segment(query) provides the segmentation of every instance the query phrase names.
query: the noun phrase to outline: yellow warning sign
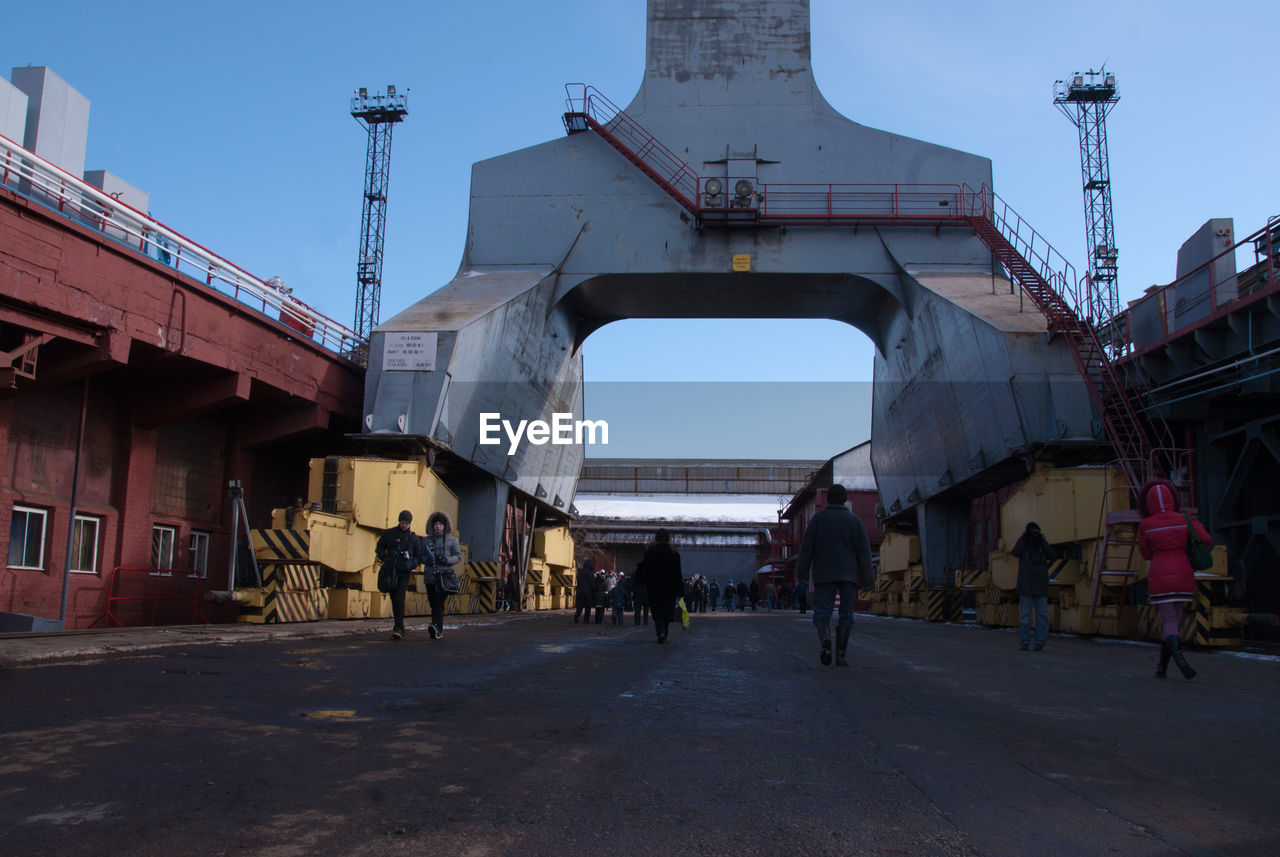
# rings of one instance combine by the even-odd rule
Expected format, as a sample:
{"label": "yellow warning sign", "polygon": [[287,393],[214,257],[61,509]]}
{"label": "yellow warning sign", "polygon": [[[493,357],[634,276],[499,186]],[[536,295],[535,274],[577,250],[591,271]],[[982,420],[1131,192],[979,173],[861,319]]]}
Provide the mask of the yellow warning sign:
{"label": "yellow warning sign", "polygon": [[749,254],[734,254],[732,258],[732,270],[736,272],[749,272],[751,269],[751,258]]}

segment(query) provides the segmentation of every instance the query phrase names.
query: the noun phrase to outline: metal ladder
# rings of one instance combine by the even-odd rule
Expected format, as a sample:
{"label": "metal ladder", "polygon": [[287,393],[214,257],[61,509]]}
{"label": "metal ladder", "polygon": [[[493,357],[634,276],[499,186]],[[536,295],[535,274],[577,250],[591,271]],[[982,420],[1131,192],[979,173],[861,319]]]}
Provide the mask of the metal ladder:
{"label": "metal ladder", "polygon": [[1103,497],[1099,528],[1102,535],[1094,560],[1093,577],[1089,610],[1090,617],[1094,617],[1106,598],[1110,603],[1122,605],[1126,602],[1129,588],[1137,577],[1137,566],[1140,559],[1138,548],[1138,528],[1142,515],[1135,509],[1111,509],[1113,495],[1123,492],[1132,495],[1138,487],[1131,483],[1107,489]]}

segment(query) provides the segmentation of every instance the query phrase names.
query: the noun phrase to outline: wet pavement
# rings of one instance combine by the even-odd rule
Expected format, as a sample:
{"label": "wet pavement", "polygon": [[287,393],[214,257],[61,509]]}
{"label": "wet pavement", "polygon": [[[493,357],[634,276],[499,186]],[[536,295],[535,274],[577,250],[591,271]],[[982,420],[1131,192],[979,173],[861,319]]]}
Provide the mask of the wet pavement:
{"label": "wet pavement", "polygon": [[1190,653],[1198,678],[1153,678],[1157,646],[1054,635],[1044,652],[1019,652],[1012,631],[859,616],[848,669],[820,666],[812,624],[795,613],[705,614],[658,646],[649,627],[573,624],[570,612],[450,617],[443,640],[433,641],[411,620],[408,640],[391,642],[388,621],[134,629],[0,637],[0,829],[0,855],[357,855],[856,855],[1274,855],[1280,853],[1280,746],[1269,738],[1280,696],[1280,658],[1209,650]]}

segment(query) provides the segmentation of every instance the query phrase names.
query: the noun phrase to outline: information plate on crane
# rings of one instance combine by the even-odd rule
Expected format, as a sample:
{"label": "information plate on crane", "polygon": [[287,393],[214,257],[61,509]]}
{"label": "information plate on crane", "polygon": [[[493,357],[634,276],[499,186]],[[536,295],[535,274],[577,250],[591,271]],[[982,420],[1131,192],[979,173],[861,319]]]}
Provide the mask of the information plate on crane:
{"label": "information plate on crane", "polygon": [[387,371],[434,371],[438,336],[437,332],[385,332],[383,342],[383,359],[382,370]]}

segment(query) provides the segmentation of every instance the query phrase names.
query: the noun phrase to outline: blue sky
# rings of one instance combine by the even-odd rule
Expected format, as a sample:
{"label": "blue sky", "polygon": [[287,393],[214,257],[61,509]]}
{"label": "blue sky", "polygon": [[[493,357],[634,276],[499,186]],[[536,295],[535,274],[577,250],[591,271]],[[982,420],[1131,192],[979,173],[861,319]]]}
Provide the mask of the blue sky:
{"label": "blue sky", "polygon": [[[49,2],[7,8],[0,33],[0,75],[17,65],[48,65],[92,101],[86,169],[107,169],[151,194],[153,216],[262,277],[281,276],[302,300],[351,325],[366,136],[347,110],[355,87],[409,89],[409,117],[394,136],[382,306],[384,320],[452,278],[463,250],[471,163],[560,136],[565,82],[588,82],[622,105],[637,91],[644,65],[645,0],[450,3],[222,2],[214,4]],[[1280,16],[1273,1],[1244,0],[1219,10],[1201,2],[1116,2],[1106,5],[975,2],[813,0],[813,65],[819,87],[835,108],[862,124],[982,155],[992,160],[997,192],[1082,270],[1085,234],[1077,132],[1051,105],[1054,80],[1104,64],[1116,74],[1122,101],[1107,120],[1122,302],[1173,278],[1177,247],[1209,217],[1234,217],[1237,235],[1252,233],[1280,209],[1273,150],[1280,128],[1272,100],[1274,40]],[[633,321],[614,324],[593,335],[585,347],[589,416],[610,397],[623,401],[632,382],[742,381],[740,401],[689,408],[685,431],[615,428],[608,455],[824,458],[864,440],[871,347],[862,333],[833,321]],[[787,389],[796,380],[844,383],[861,392],[846,397],[815,386],[810,401]]]}

